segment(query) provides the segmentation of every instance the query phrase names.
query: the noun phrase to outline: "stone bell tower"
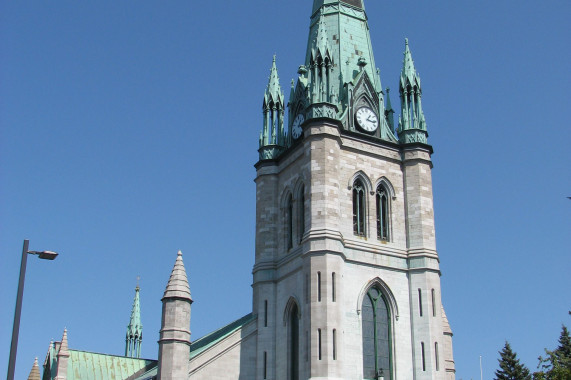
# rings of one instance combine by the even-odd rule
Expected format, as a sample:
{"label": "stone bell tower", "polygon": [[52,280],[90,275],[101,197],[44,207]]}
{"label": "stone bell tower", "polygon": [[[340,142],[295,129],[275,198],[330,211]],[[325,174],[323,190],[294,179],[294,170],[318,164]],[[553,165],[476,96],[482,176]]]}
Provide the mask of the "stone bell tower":
{"label": "stone bell tower", "polygon": [[441,301],[439,258],[436,249],[431,178],[432,162],[425,117],[421,104],[421,87],[407,40],[399,88],[401,111],[396,132],[388,89],[383,90],[370,39],[368,20],[363,0],[313,0],[305,62],[299,68],[297,82],[293,80],[286,111],[275,56],[263,102],[264,120],[260,137],[259,160],[256,165],[256,254],[253,272],[253,313],[257,314],[256,379],[455,379],[451,332]]}

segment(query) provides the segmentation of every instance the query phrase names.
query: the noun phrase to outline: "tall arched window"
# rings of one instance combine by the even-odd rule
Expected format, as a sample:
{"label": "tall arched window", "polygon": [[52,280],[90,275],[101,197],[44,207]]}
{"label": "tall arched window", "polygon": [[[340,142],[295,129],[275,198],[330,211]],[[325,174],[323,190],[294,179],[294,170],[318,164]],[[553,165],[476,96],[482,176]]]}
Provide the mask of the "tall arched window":
{"label": "tall arched window", "polygon": [[302,241],[305,230],[305,203],[304,186],[301,186],[298,199],[299,199],[298,204],[298,241],[300,242]]}
{"label": "tall arched window", "polygon": [[293,199],[291,195],[292,194],[289,194],[287,199],[286,210],[286,243],[287,249],[291,249],[293,246]]}
{"label": "tall arched window", "polygon": [[357,178],[353,185],[353,224],[354,234],[360,236],[365,236],[365,222],[366,218],[365,199],[365,188],[361,180]]}
{"label": "tall arched window", "polygon": [[384,185],[380,184],[377,188],[376,193],[377,222],[377,235],[378,239],[388,241],[390,236],[389,235],[390,211],[389,197],[389,193]]}
{"label": "tall arched window", "polygon": [[288,379],[293,380],[299,380],[299,322],[298,309],[297,304],[294,303],[290,310],[289,324],[288,345],[288,370],[289,374]]}
{"label": "tall arched window", "polygon": [[371,287],[363,299],[362,310],[362,329],[363,351],[363,379],[378,379],[381,375],[386,380],[392,379],[392,346],[390,330],[391,326],[390,312],[387,301],[381,292],[377,287]]}

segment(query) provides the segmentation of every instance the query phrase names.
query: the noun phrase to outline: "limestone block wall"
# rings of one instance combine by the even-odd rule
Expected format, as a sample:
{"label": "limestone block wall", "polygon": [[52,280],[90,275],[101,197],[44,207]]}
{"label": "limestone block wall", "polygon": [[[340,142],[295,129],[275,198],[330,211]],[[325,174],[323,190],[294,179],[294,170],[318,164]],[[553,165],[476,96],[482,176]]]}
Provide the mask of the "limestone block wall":
{"label": "limestone block wall", "polygon": [[[430,152],[422,149],[401,151],[400,147],[363,140],[360,136],[340,134],[337,124],[320,121],[305,126],[304,140],[280,161],[258,168],[257,187],[257,202],[256,263],[254,269],[254,312],[258,314],[256,379],[288,379],[288,307],[293,301],[298,305],[300,317],[300,379],[362,379],[362,330],[360,310],[363,295],[373,283],[381,284],[391,302],[393,379],[450,379],[451,337],[444,335],[442,320],[439,263],[435,245]],[[288,193],[292,193],[295,203],[301,183],[305,188],[305,233],[295,235],[293,246],[288,248],[284,200]],[[390,237],[386,242],[377,239],[376,204],[375,192],[380,181],[390,185]],[[358,176],[368,188],[365,198],[367,214],[365,236],[356,236],[353,231],[353,211],[352,184]],[[263,359],[266,358],[267,371],[263,371]],[[266,301],[268,310],[267,326],[265,322]],[[424,342],[424,357],[420,354]]]}

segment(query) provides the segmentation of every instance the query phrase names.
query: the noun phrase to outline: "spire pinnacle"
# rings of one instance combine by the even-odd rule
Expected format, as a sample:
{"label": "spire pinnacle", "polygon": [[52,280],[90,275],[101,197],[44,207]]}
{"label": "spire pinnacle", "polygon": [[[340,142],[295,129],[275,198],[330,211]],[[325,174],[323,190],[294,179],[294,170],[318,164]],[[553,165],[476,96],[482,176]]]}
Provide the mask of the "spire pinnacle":
{"label": "spire pinnacle", "polygon": [[263,126],[260,138],[259,152],[261,160],[266,159],[274,159],[278,157],[281,152],[285,149],[286,143],[286,137],[284,129],[284,113],[285,107],[284,94],[281,88],[278,73],[276,62],[276,57],[274,54],[268,84],[264,94],[263,107]]}
{"label": "spire pinnacle", "polygon": [[403,63],[403,67],[400,78],[399,89],[401,100],[401,114],[399,117],[399,124],[397,132],[401,143],[427,143],[427,134],[426,122],[421,103],[422,93],[420,78],[416,71],[409,46],[409,41],[405,38],[405,47]]}
{"label": "spire pinnacle", "polygon": [[40,380],[40,374],[38,362],[38,358],[36,357],[32,368],[29,375],[27,379],[30,380]]}
{"label": "spire pinnacle", "polygon": [[278,72],[276,62],[276,56],[274,53],[272,65],[270,72],[269,81],[266,89],[265,96],[265,101],[269,107],[271,102],[283,104],[284,100],[284,96],[280,85]]}
{"label": "spire pinnacle", "polygon": [[131,312],[130,321],[127,327],[126,337],[126,341],[125,356],[139,358],[143,334],[142,333],[143,326],[141,322],[140,311],[140,300],[139,293],[140,289],[139,284],[139,277],[137,277],[137,285],[135,289],[135,295],[133,303]]}
{"label": "spire pinnacle", "polygon": [[171,273],[170,278],[164,293],[163,300],[167,298],[171,298],[186,299],[192,301],[190,289],[188,282],[186,271],[184,265],[181,251],[178,251],[177,258],[175,264]]}
{"label": "spire pinnacle", "polygon": [[416,71],[411,51],[410,51],[408,38],[405,38],[405,50],[403,54],[404,55],[403,64],[403,68],[401,74],[401,81],[405,86],[407,85],[412,86],[416,85],[416,86],[420,87],[420,79]]}
{"label": "spire pinnacle", "polygon": [[68,346],[67,328],[64,328],[64,332],[62,338],[59,350],[58,352],[58,356],[61,355],[69,355]]}

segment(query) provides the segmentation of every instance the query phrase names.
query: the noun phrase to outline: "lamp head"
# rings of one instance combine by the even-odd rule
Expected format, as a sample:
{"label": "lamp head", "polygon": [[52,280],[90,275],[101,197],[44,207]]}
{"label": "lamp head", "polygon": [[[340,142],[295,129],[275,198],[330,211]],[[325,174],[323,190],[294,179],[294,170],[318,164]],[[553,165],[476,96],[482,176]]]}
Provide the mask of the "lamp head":
{"label": "lamp head", "polygon": [[38,255],[40,259],[50,260],[54,260],[58,255],[58,253],[51,251],[28,251],[29,255],[30,254]]}

